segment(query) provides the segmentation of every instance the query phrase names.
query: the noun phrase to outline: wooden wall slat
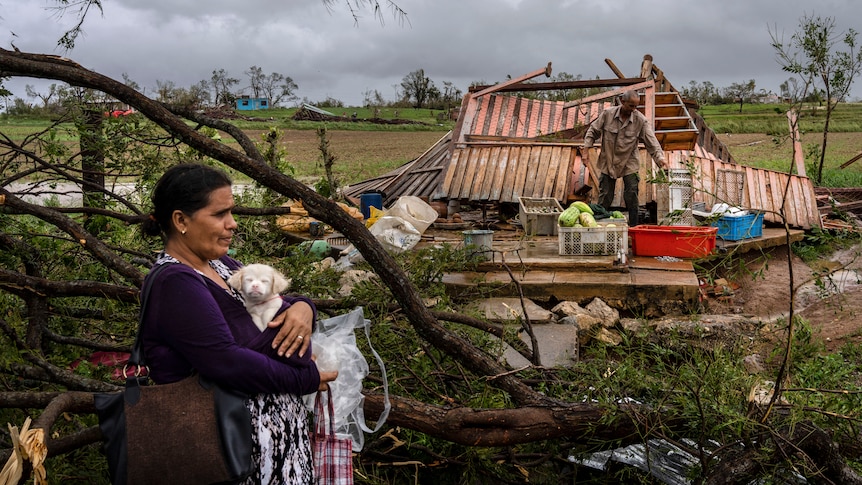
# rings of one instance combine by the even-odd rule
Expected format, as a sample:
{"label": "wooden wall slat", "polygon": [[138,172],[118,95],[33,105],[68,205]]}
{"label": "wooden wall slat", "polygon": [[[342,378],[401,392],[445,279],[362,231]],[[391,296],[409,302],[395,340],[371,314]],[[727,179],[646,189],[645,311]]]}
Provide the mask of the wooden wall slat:
{"label": "wooden wall slat", "polygon": [[488,96],[486,97],[482,97],[476,100],[476,106],[473,124],[466,128],[468,134],[483,133],[487,118],[489,113],[492,97]]}
{"label": "wooden wall slat", "polygon": [[518,165],[520,159],[522,148],[518,146],[512,146],[509,151],[508,157],[507,166],[501,186],[500,201],[516,201],[518,200],[513,198],[514,185],[517,177]]}
{"label": "wooden wall slat", "polygon": [[556,199],[565,203],[567,199],[567,194],[571,193],[569,182],[569,177],[574,161],[576,149],[572,147],[567,147],[562,150],[560,161],[558,168],[556,179],[557,181],[550,196]]}
{"label": "wooden wall slat", "polygon": [[548,166],[545,172],[540,172],[536,175],[538,180],[544,179],[544,183],[542,187],[541,197],[546,198],[551,197],[554,191],[554,185],[556,182],[556,176],[559,170],[559,166],[561,163],[562,147],[558,146],[551,147]]}
{"label": "wooden wall slat", "polygon": [[531,176],[536,172],[531,167],[537,167],[540,162],[540,147],[533,146],[529,148],[529,156],[528,161],[522,168],[524,175],[524,179],[522,179],[521,183],[518,187],[520,191],[520,196],[525,197],[534,197],[533,192],[533,188],[535,184],[535,177]]}
{"label": "wooden wall slat", "polygon": [[471,153],[471,156],[465,162],[465,164],[463,180],[460,186],[460,199],[474,200],[471,193],[472,183],[475,177],[475,167],[477,156],[481,157],[481,149],[471,149],[471,152],[475,152],[476,156]]}
{"label": "wooden wall slat", "polygon": [[799,226],[804,225],[802,221],[803,217],[804,205],[796,202],[802,198],[798,184],[798,178],[788,177],[789,185],[787,189],[788,193],[788,200],[786,204],[793,216],[791,224],[793,226]]}
{"label": "wooden wall slat", "polygon": [[447,194],[456,194],[460,193],[460,184],[463,177],[463,166],[466,160],[462,161],[462,157],[465,153],[469,153],[469,150],[456,150],[453,154],[444,181],[444,192]]}
{"label": "wooden wall slat", "polygon": [[516,201],[519,197],[526,196],[525,187],[527,180],[527,166],[531,163],[532,153],[532,147],[524,146],[520,148],[521,153],[518,159],[517,172],[513,186],[512,199]]}
{"label": "wooden wall slat", "polygon": [[770,171],[765,173],[768,185],[772,209],[776,212],[779,212],[781,205],[781,201],[782,195],[781,190],[777,181],[774,176]]}
{"label": "wooden wall slat", "polygon": [[494,147],[492,148],[482,150],[482,154],[479,159],[479,162],[476,166],[471,191],[473,198],[480,200],[486,200],[487,196],[484,191],[485,187],[485,176],[488,170],[488,168],[493,162],[494,154],[495,150],[499,150],[499,147]]}
{"label": "wooden wall slat", "polygon": [[510,147],[508,145],[500,148],[496,164],[492,167],[488,168],[493,171],[493,175],[488,196],[488,200],[500,200],[500,195],[503,182],[505,178],[507,164]]}

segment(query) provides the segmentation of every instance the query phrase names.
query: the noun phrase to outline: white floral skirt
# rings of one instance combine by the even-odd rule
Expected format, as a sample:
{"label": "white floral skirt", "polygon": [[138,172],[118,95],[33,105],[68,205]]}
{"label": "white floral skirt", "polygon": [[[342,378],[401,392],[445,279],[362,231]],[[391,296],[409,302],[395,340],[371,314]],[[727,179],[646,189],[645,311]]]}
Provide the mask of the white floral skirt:
{"label": "white floral skirt", "polygon": [[249,399],[247,405],[251,412],[253,436],[253,455],[254,469],[252,475],[242,483],[246,485],[305,485],[313,483],[313,468],[312,453],[309,438],[307,412],[301,397],[289,394],[260,394]]}

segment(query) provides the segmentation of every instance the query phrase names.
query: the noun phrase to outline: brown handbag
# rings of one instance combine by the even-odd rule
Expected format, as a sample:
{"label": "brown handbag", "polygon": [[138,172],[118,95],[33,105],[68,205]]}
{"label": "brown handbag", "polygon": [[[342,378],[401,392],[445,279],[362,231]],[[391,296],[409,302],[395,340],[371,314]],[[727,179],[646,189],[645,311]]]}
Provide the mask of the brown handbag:
{"label": "brown handbag", "polygon": [[[104,450],[107,457],[112,485],[129,484],[181,483],[186,485],[237,482],[249,476],[252,470],[252,432],[250,412],[245,404],[246,396],[220,387],[197,374],[171,384],[150,385],[149,378],[136,372],[127,378],[125,390],[121,392],[95,394],[94,398],[99,418],[99,425],[105,439]],[[145,368],[139,326],[138,333],[127,367]],[[142,290],[142,308],[139,322],[143,322],[143,308],[150,289],[148,284]]]}

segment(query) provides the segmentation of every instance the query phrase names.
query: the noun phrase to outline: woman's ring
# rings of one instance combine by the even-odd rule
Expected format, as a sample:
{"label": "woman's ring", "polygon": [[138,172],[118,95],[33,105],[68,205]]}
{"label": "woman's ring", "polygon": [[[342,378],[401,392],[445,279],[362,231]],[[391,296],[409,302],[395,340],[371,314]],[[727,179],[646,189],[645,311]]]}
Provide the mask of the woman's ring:
{"label": "woman's ring", "polygon": [[301,340],[304,338],[302,337],[304,336],[301,335],[297,336],[298,341],[299,340]]}

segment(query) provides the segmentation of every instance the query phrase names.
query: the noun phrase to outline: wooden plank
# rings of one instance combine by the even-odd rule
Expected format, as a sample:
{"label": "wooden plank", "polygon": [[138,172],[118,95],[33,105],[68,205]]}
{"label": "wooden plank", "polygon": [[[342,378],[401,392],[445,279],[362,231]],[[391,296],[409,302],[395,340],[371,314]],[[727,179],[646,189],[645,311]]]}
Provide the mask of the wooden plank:
{"label": "wooden plank", "polygon": [[541,112],[540,130],[539,135],[546,135],[554,131],[551,124],[552,104],[544,101],[540,101],[542,107]]}
{"label": "wooden plank", "polygon": [[499,125],[499,120],[500,114],[504,100],[503,96],[493,95],[491,97],[492,108],[483,129],[483,134],[498,135],[497,129]]}
{"label": "wooden plank", "polygon": [[567,195],[572,193],[569,175],[571,172],[577,150],[573,148],[566,147],[562,149],[562,154],[557,172],[555,188],[550,196],[565,203],[568,199]]}
{"label": "wooden plank", "polygon": [[508,131],[508,126],[510,122],[510,119],[508,115],[513,103],[514,98],[506,96],[498,96],[500,99],[500,107],[497,118],[494,121],[495,126],[493,130],[494,134],[502,136]]}
{"label": "wooden plank", "polygon": [[475,177],[475,167],[477,158],[481,157],[481,149],[471,149],[469,156],[466,161],[463,181],[460,187],[460,199],[472,200],[471,195],[472,183]]}
{"label": "wooden plank", "polygon": [[481,98],[476,100],[475,118],[472,124],[464,127],[464,131],[462,136],[469,134],[484,133],[484,127],[487,123],[487,119],[491,106],[492,98],[488,97],[489,98]]}
{"label": "wooden plank", "polygon": [[549,77],[551,73],[551,62],[548,62],[547,66],[545,67],[518,77],[512,78],[508,80],[486,88],[474,94],[477,97],[492,93],[495,91],[514,85],[543,74]]}
{"label": "wooden plank", "polygon": [[[563,153],[562,147],[552,147],[550,151],[549,164],[545,173],[544,171],[544,185],[542,191],[542,197],[548,198],[554,194],[557,177],[561,163],[562,151]],[[540,172],[539,177],[543,176]]]}
{"label": "wooden plank", "polygon": [[655,117],[660,118],[676,117],[684,115],[683,105],[657,105],[655,108]]}
{"label": "wooden plank", "polygon": [[817,206],[816,195],[813,184],[809,178],[805,178],[804,183],[806,187],[806,204],[808,211],[809,224],[813,227],[822,227],[821,218]]}
{"label": "wooden plank", "polygon": [[560,130],[561,128],[559,124],[559,115],[558,102],[545,101],[544,103],[547,108],[547,118],[548,120],[547,125],[545,128],[545,134],[549,134],[554,133]]}
{"label": "wooden plank", "polygon": [[757,189],[758,199],[761,208],[769,212],[763,217],[774,222],[779,222],[780,220],[777,213],[777,209],[771,202],[769,187],[767,186],[768,182],[763,175],[763,172],[746,166],[747,182]]}
{"label": "wooden plank", "polygon": [[654,84],[652,80],[647,80],[636,84],[620,87],[583,98],[566,103],[563,107],[568,108],[580,105],[592,103],[599,101],[606,101],[620,95],[626,91],[631,90],[640,91],[638,90],[645,89]]}
{"label": "wooden plank", "polygon": [[795,195],[794,184],[792,184],[792,178],[785,174],[775,173],[776,177],[780,179],[782,190],[786,192],[785,212],[787,213],[788,223],[792,226],[798,226],[797,205]]}
{"label": "wooden plank", "polygon": [[490,188],[493,181],[493,168],[499,155],[500,149],[499,145],[494,147],[487,148],[482,152],[486,155],[482,159],[482,163],[478,166],[472,192],[474,192],[479,200],[488,200],[490,195]]}
{"label": "wooden plank", "polygon": [[654,126],[656,131],[671,130],[688,129],[690,125],[690,119],[686,117],[668,117],[666,118],[656,118]]}
{"label": "wooden plank", "polygon": [[805,219],[799,221],[803,223],[801,226],[805,229],[811,229],[811,221],[810,202],[812,193],[809,190],[807,177],[795,177],[795,182],[798,186],[799,200],[800,205],[799,209],[801,214],[799,215]]}
{"label": "wooden plank", "polygon": [[527,117],[529,101],[519,97],[516,104],[516,114],[513,120],[514,126],[513,132],[516,137],[527,137],[527,132],[525,120]]}
{"label": "wooden plank", "polygon": [[789,225],[793,226],[797,226],[798,217],[796,205],[797,206],[795,195],[795,190],[792,178],[784,174],[775,173],[776,177],[780,179],[781,186],[783,191],[786,191],[786,195],[785,210]]}
{"label": "wooden plank", "polygon": [[539,164],[531,166],[531,174],[534,181],[531,193],[533,194],[532,197],[543,197],[544,183],[547,177],[548,169],[550,165],[552,149],[551,147],[541,147],[540,149]]}
{"label": "wooden plank", "polygon": [[[808,180],[807,177],[797,177],[797,181],[800,194],[800,201],[801,207],[804,211],[805,223],[802,227],[809,230],[813,225],[810,201],[814,195]],[[819,217],[819,211],[818,213],[818,219]]]}
{"label": "wooden plank", "polygon": [[450,198],[457,197],[460,192],[460,184],[463,177],[463,162],[461,162],[461,158],[464,153],[465,149],[456,149],[453,153],[451,161],[448,168],[444,179],[443,188],[444,193]]}
{"label": "wooden plank", "polygon": [[468,91],[462,98],[461,111],[462,112],[457,121],[452,136],[452,147],[454,147],[456,142],[462,141],[464,135],[468,134],[474,118],[477,102]]}
{"label": "wooden plank", "polygon": [[525,137],[532,138],[536,136],[536,130],[535,123],[534,119],[537,114],[537,106],[535,100],[529,99],[531,100],[524,100],[527,104],[527,114],[523,121],[526,129]]}
{"label": "wooden plank", "polygon": [[656,104],[655,99],[655,85],[651,85],[645,88],[644,101],[644,113],[647,119],[652,126],[655,127],[655,117],[656,119],[655,108]]}
{"label": "wooden plank", "polygon": [[792,109],[787,111],[787,116],[792,143],[794,156],[794,164],[798,175],[806,176],[806,170],[804,160],[804,153],[802,148],[801,139],[798,129],[798,118],[796,112]]}
{"label": "wooden plank", "polygon": [[509,153],[511,147],[505,146],[501,148],[500,153],[496,164],[493,168],[494,175],[489,196],[489,200],[500,200],[501,191],[506,177]]}
{"label": "wooden plank", "polygon": [[862,159],[862,152],[859,153],[847,161],[841,164],[839,168],[843,169],[847,167],[860,159]]}
{"label": "wooden plank", "polygon": [[783,194],[782,189],[780,186],[780,182],[775,179],[773,172],[769,171],[762,171],[765,175],[769,182],[769,187],[771,194],[772,204],[776,212],[780,213],[782,205]]}
{"label": "wooden plank", "polygon": [[518,168],[518,176],[515,180],[515,189],[511,197],[516,200],[520,197],[532,197],[533,185],[536,182],[535,177],[528,177],[527,174],[532,172],[530,168],[539,164],[539,147],[529,147],[526,154],[522,152],[520,157],[518,157],[520,164]]}
{"label": "wooden plank", "polygon": [[508,147],[507,162],[502,181],[500,184],[500,193],[499,200],[502,202],[513,201],[517,202],[517,199],[513,199],[513,190],[515,181],[517,174],[517,169],[521,152],[521,148],[517,146]]}
{"label": "wooden plank", "polygon": [[665,104],[680,103],[677,93],[673,92],[657,92],[654,97],[655,97],[655,102],[657,105],[661,104]]}
{"label": "wooden plank", "polygon": [[502,133],[508,136],[513,136],[515,133],[514,125],[515,121],[515,105],[520,98],[506,98],[506,109],[500,124],[502,128]]}

